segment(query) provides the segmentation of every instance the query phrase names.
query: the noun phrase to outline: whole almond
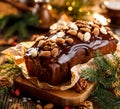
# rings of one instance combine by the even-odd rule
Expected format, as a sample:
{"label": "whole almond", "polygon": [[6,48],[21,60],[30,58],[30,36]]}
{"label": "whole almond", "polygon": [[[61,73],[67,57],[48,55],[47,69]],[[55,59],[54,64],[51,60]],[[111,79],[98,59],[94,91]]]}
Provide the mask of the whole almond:
{"label": "whole almond", "polygon": [[96,36],[98,36],[100,32],[99,30],[100,29],[95,27],[93,31],[93,34]]}
{"label": "whole almond", "polygon": [[83,34],[80,32],[78,32],[77,37],[81,40],[83,40]]}
{"label": "whole almond", "polygon": [[65,41],[67,43],[72,44],[74,42],[73,38],[66,38]]}
{"label": "whole almond", "polygon": [[77,31],[72,29],[70,29],[66,32],[69,34],[72,35],[77,35]]}
{"label": "whole almond", "polygon": [[85,32],[90,32],[92,31],[88,28],[81,28],[79,29]]}
{"label": "whole almond", "polygon": [[53,48],[52,52],[51,50],[51,55],[54,57],[58,56],[59,51],[58,48]]}
{"label": "whole almond", "polygon": [[39,55],[39,56],[46,57],[50,57],[51,56],[51,52],[49,51],[41,51]]}
{"label": "whole almond", "polygon": [[96,24],[91,25],[95,28],[96,26],[96,28],[100,28],[100,26]]}
{"label": "whole almond", "polygon": [[61,38],[57,38],[56,41],[56,42],[60,44],[64,44],[65,43],[65,39]]}

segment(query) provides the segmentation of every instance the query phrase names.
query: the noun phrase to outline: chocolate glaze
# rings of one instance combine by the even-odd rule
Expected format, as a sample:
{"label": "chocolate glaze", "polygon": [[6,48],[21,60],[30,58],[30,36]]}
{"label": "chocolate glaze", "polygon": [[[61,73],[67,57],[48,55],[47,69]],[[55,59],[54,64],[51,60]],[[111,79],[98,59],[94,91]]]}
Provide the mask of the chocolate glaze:
{"label": "chocolate glaze", "polygon": [[[63,38],[63,39],[68,38],[68,37],[73,39],[75,41],[71,44],[66,44],[68,43],[61,44],[57,44],[57,45],[59,49],[59,55],[55,57],[42,57],[38,55],[35,57],[30,56],[26,58],[34,59],[39,59],[39,63],[41,67],[40,69],[38,68],[41,71],[36,71],[37,73],[36,75],[40,81],[45,81],[51,84],[56,84],[54,85],[59,84],[64,81],[63,79],[67,78],[68,80],[68,74],[65,75],[64,78],[59,80],[55,83],[56,82],[50,80],[53,78],[53,80],[57,81],[55,78],[51,76],[53,74],[50,73],[55,73],[56,69],[58,72],[62,72],[61,75],[66,72],[70,72],[70,68],[73,67],[69,64],[71,64],[71,60],[73,59],[76,54],[80,49],[84,49],[86,58],[87,57],[89,57],[89,55],[91,55],[90,53],[103,47],[108,45],[110,41],[113,41],[115,45],[117,42],[117,40],[112,36],[111,36],[107,33],[108,34],[103,34],[101,33],[97,36],[93,36],[95,35],[91,32],[91,36],[90,40],[86,41],[82,40],[80,40],[77,36],[68,34],[67,31],[69,29],[63,30],[65,34]],[[42,48],[38,46],[39,41],[38,41],[31,47],[38,48],[38,52],[39,52],[43,49]],[[50,32],[45,35],[45,37],[47,37],[49,39],[55,36],[58,33],[52,34]],[[81,32],[83,34],[86,32],[81,31],[79,26],[79,28],[77,32]],[[91,30],[92,32],[94,27],[91,26]],[[30,72],[31,76],[35,76],[32,72],[31,74]],[[29,51],[27,51],[27,54],[29,54]],[[86,61],[82,62],[82,61],[79,63],[83,63]],[[78,64],[78,62],[74,63],[77,64]],[[42,80],[40,79],[45,78]],[[66,68],[65,69],[65,70],[62,69]],[[50,79],[50,76],[52,77]],[[38,74],[41,73],[40,75]],[[57,32],[59,32],[58,30]],[[81,59],[81,56],[80,57]]]}

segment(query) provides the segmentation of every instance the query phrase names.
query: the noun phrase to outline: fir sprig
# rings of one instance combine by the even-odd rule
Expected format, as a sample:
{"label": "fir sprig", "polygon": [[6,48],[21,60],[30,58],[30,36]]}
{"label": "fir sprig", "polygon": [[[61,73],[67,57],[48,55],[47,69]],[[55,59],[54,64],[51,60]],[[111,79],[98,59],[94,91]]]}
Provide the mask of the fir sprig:
{"label": "fir sprig", "polygon": [[[101,109],[114,109],[118,107],[120,108],[120,96],[116,96],[116,95],[117,94],[113,93],[114,89],[117,89],[119,93],[120,91],[120,87],[119,89],[120,85],[120,57],[119,57],[113,53],[111,53],[112,55],[113,61],[111,61],[107,58],[98,52],[96,52],[96,56],[93,61],[94,65],[95,65],[95,69],[91,68],[89,68],[82,70],[81,77],[88,79],[88,80],[96,83],[95,89],[94,90],[92,94],[91,94],[96,102],[100,103],[101,107]],[[113,83],[115,83],[114,85],[113,87]]]}

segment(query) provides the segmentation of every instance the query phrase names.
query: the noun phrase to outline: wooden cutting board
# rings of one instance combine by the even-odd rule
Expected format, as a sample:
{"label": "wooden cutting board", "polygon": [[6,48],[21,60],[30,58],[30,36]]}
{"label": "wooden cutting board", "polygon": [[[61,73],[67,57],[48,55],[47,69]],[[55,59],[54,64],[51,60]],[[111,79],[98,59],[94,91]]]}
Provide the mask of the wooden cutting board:
{"label": "wooden cutting board", "polygon": [[21,90],[21,91],[39,99],[41,99],[52,103],[59,106],[67,106],[65,105],[74,106],[78,106],[80,102],[82,102],[88,98],[90,94],[93,89],[94,85],[93,83],[90,83],[88,88],[83,92],[81,93],[77,93],[74,89],[70,89],[65,91],[61,91],[49,90],[44,90],[39,88],[35,86],[26,79],[23,77],[18,77],[15,81],[15,86]]}

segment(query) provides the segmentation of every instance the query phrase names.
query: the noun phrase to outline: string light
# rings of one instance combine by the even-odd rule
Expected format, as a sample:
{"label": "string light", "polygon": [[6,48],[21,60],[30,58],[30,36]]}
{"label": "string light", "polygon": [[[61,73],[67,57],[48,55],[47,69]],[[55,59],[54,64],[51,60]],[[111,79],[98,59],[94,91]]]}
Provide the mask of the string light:
{"label": "string light", "polygon": [[68,8],[69,11],[72,11],[73,9],[72,5],[71,7],[70,5]]}

